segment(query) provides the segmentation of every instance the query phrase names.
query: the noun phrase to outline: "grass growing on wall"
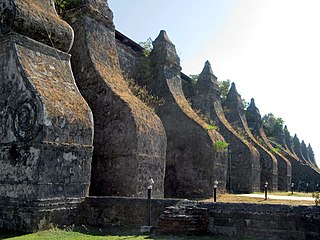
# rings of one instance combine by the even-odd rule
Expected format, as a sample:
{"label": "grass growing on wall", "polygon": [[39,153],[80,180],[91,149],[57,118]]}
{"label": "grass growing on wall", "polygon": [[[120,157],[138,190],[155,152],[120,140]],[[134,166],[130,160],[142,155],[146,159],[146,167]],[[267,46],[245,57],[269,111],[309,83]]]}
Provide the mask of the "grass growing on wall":
{"label": "grass growing on wall", "polygon": [[217,141],[214,145],[215,150],[218,152],[223,152],[227,150],[229,145],[229,143],[221,141]]}
{"label": "grass growing on wall", "polygon": [[56,9],[59,15],[63,15],[64,12],[76,6],[80,3],[80,0],[54,0],[55,6]]}

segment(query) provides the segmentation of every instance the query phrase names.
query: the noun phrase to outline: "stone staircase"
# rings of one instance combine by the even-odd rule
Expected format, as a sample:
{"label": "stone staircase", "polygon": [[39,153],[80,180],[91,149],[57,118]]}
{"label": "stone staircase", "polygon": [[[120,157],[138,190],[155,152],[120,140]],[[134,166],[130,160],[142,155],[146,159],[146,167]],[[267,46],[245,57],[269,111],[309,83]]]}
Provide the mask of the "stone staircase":
{"label": "stone staircase", "polygon": [[207,233],[208,225],[208,209],[204,208],[200,208],[195,206],[190,205],[186,206],[178,204],[177,205],[168,207],[165,210],[161,215],[159,219],[159,223],[156,229],[156,233],[163,234],[184,234],[188,235],[201,234]]}

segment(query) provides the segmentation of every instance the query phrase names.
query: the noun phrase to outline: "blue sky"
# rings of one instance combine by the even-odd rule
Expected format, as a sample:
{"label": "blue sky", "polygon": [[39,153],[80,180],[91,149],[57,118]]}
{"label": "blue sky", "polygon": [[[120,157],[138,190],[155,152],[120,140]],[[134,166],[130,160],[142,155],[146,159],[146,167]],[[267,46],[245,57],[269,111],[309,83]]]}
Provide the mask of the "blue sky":
{"label": "blue sky", "polygon": [[293,136],[296,132],[300,140],[304,140],[306,144],[310,143],[316,155],[318,165],[320,165],[320,120],[318,83],[320,79],[319,65],[320,61],[320,0],[200,0],[196,1],[186,0],[108,0],[109,5],[114,13],[114,21],[117,29],[121,32],[137,42],[144,41],[150,37],[154,40],[161,29],[166,30],[171,40],[175,45],[181,60],[182,71],[187,74],[196,74],[200,73],[206,60],[210,61],[214,72],[219,81],[229,79],[236,83],[238,91],[248,102],[253,97],[262,115],[271,112],[276,116],[282,118]]}

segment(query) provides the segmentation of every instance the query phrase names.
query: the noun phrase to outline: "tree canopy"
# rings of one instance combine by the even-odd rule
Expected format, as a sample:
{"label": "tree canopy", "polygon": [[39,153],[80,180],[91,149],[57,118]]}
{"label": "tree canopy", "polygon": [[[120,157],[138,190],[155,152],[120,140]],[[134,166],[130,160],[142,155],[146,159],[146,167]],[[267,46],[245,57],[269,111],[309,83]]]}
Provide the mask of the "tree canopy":
{"label": "tree canopy", "polygon": [[276,140],[279,133],[279,132],[283,130],[284,126],[284,122],[282,118],[275,117],[273,113],[268,113],[262,117],[262,122],[264,129],[265,132],[268,138],[275,140]]}

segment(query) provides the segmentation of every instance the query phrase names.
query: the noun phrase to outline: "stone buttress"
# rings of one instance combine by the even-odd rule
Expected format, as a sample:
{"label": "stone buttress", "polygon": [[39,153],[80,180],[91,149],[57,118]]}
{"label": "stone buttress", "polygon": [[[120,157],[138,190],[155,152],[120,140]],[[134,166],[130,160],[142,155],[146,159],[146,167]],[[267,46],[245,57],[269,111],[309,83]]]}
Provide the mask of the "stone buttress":
{"label": "stone buttress", "polygon": [[91,111],[76,86],[71,69],[69,50],[73,41],[73,31],[70,26],[59,18],[54,8],[53,1],[31,0],[2,0],[0,4],[1,31],[0,36],[0,167],[0,228],[17,229],[24,231],[34,231],[45,228],[52,224],[58,225],[71,224],[77,221],[77,207],[89,193],[91,167],[93,132],[93,119]]}
{"label": "stone buttress", "polygon": [[196,110],[198,110],[218,127],[219,131],[229,144],[228,159],[227,186],[228,190],[235,193],[246,193],[260,190],[260,167],[259,152],[244,138],[239,135],[233,128],[226,119],[222,108],[221,99],[216,76],[213,74],[210,63],[207,61],[194,87],[194,95],[192,98],[192,107]]}
{"label": "stone buttress", "polygon": [[226,181],[226,167],[227,159],[226,148],[220,146],[225,143],[224,138],[209,125],[204,122],[192,109],[185,97],[182,89],[180,73],[181,68],[179,58],[176,52],[174,44],[170,41],[165,31],[162,30],[159,35],[153,43],[153,49],[151,53],[151,62],[153,66],[153,73],[154,79],[148,80],[148,86],[154,95],[164,99],[164,104],[158,107],[156,111],[160,117],[165,127],[168,139],[165,185],[165,197],[212,197],[213,185],[215,180],[219,181],[218,191],[225,191]]}
{"label": "stone buttress", "polygon": [[278,149],[271,144],[265,133],[263,128],[262,121],[259,109],[256,107],[254,99],[251,99],[251,102],[246,111],[246,117],[249,128],[256,139],[265,147],[271,151],[276,158],[278,162],[278,191],[287,191],[290,189],[291,181],[291,176],[292,172],[291,165],[290,161],[284,156],[280,153],[280,149]]}
{"label": "stone buttress", "polygon": [[300,141],[298,137],[297,138],[297,134],[295,134],[293,138],[293,148],[294,152],[299,159],[304,163],[308,165],[310,165],[308,161],[305,158],[302,153],[302,149]]}
{"label": "stone buttress", "polygon": [[290,134],[286,125],[284,128],[279,131],[276,141],[281,147],[280,153],[284,156],[290,161],[292,168],[292,182],[294,185],[294,190],[306,190],[304,188],[307,182],[309,183],[311,188],[316,186],[320,181],[319,177],[320,177],[319,173],[313,168],[308,165],[298,158],[293,149],[293,139]]}
{"label": "stone buttress", "polygon": [[302,153],[302,149],[300,141],[296,133],[293,138],[293,150],[296,158],[300,159],[299,160],[298,169],[300,170],[296,173],[293,173],[294,178],[294,182],[295,184],[299,190],[306,190],[306,187],[307,183],[312,187],[313,187],[320,183],[320,177],[319,170],[312,164],[307,160],[304,157]]}
{"label": "stone buttress", "polygon": [[232,83],[231,87],[228,93],[226,101],[224,110],[226,118],[229,122],[240,135],[248,141],[259,151],[260,155],[260,168],[261,166],[260,184],[261,190],[263,190],[266,182],[268,182],[268,189],[275,191],[278,189],[278,164],[276,159],[271,152],[264,147],[259,142],[253,135],[249,129],[245,115],[244,107],[242,101],[240,94],[237,91],[234,83]]}
{"label": "stone buttress", "polygon": [[93,112],[94,120],[94,146],[90,195],[113,196],[145,196],[147,192],[147,186],[150,178],[154,179],[153,195],[157,197],[163,197],[166,145],[166,135],[161,120],[140,100],[132,94],[121,72],[117,53],[112,11],[110,10],[106,1],[100,0],[83,0],[79,6],[69,12],[66,18],[75,31],[75,41],[71,52],[72,56],[71,63],[79,90],[87,101]]}
{"label": "stone buttress", "polygon": [[301,144],[299,139],[296,133],[293,138],[293,144],[294,152],[299,159],[305,164],[314,169],[315,171],[320,172],[318,168],[309,160],[307,152],[306,146],[303,140],[302,140]]}
{"label": "stone buttress", "polygon": [[311,158],[313,157],[310,157],[312,153],[310,155],[309,153],[309,149],[306,145],[304,141],[305,140],[302,140],[301,145],[301,149],[303,157],[304,157],[309,165],[317,171],[319,171],[319,170],[314,160],[314,157],[312,161]]}
{"label": "stone buttress", "polygon": [[319,169],[319,167],[318,167],[316,162],[314,153],[310,143],[309,143],[307,148],[308,154],[310,160],[313,164],[315,167]]}

